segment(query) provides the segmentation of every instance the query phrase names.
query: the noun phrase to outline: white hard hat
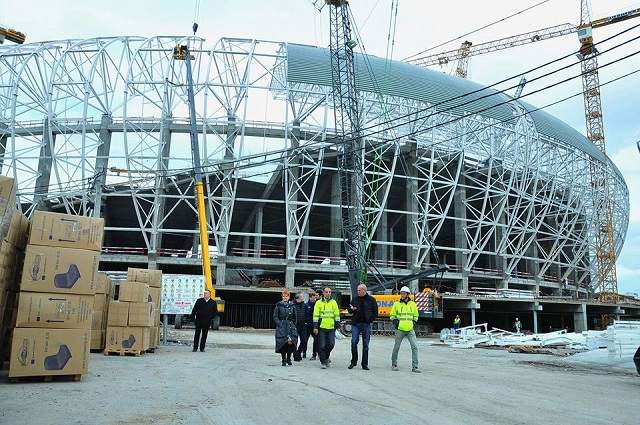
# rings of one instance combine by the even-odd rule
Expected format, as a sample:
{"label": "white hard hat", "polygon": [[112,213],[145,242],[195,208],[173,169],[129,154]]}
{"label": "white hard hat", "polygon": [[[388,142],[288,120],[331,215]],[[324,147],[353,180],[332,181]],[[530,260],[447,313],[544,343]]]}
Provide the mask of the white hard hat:
{"label": "white hard hat", "polygon": [[400,290],[400,292],[410,293],[411,292],[409,288],[407,286],[403,286]]}

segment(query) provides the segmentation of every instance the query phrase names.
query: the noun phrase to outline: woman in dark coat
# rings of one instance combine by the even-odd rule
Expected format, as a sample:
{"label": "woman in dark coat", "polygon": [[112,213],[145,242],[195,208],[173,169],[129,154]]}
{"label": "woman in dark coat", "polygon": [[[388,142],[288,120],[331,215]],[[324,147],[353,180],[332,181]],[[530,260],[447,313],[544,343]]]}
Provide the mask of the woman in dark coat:
{"label": "woman in dark coat", "polygon": [[292,365],[291,359],[291,355],[297,345],[298,339],[298,334],[296,328],[296,311],[294,305],[290,300],[290,293],[286,288],[282,293],[282,300],[277,303],[274,309],[273,317],[276,325],[275,336],[275,351],[281,354],[282,360],[282,366]]}

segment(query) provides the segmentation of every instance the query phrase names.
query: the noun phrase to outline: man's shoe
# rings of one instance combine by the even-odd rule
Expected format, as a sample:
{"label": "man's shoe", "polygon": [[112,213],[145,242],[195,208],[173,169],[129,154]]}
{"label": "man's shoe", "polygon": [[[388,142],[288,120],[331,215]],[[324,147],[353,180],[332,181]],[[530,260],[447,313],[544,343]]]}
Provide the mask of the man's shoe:
{"label": "man's shoe", "polygon": [[318,359],[317,358],[315,355],[311,357],[310,360],[310,361],[314,361]]}
{"label": "man's shoe", "polygon": [[348,369],[353,369],[355,365],[356,364],[352,363],[348,366]]}
{"label": "man's shoe", "polygon": [[397,365],[392,365],[391,369],[394,371],[399,371],[399,369]]}
{"label": "man's shoe", "polygon": [[205,351],[204,347],[203,349],[200,349],[200,352],[204,352]]}
{"label": "man's shoe", "polygon": [[306,358],[306,353],[303,353],[302,357],[305,358]]}
{"label": "man's shoe", "polygon": [[286,365],[292,366],[292,362],[289,358],[286,363],[288,364]]}
{"label": "man's shoe", "polygon": [[362,367],[363,370],[370,370],[368,366],[364,365]]}
{"label": "man's shoe", "polygon": [[322,369],[327,369],[327,365],[326,363],[322,363],[321,366]]}
{"label": "man's shoe", "polygon": [[197,352],[197,348],[195,348],[191,351],[193,352]]}
{"label": "man's shoe", "polygon": [[286,361],[284,360],[282,360],[282,365],[283,367],[287,366]]}
{"label": "man's shoe", "polygon": [[412,372],[417,373],[422,373],[420,369],[418,368],[412,368]]}

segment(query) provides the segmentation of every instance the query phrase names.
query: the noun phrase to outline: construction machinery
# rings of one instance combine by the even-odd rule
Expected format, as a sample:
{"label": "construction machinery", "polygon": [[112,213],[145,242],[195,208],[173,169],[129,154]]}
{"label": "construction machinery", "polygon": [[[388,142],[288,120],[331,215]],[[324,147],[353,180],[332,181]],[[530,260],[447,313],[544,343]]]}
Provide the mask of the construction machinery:
{"label": "construction machinery", "polygon": [[[550,39],[570,34],[577,33],[580,43],[579,57],[581,66],[587,137],[606,156],[606,151],[597,57],[598,53],[593,41],[592,30],[598,28],[640,17],[640,7],[600,19],[591,20],[591,0],[581,0],[580,21],[579,25],[565,24],[550,27],[475,45],[466,40],[459,49],[420,57],[414,57],[406,62],[422,66],[443,65],[455,60],[459,61],[454,74],[462,78],[467,78],[469,57]],[[609,179],[605,167],[592,163],[590,167],[591,184],[593,189],[595,247],[595,273],[594,280],[599,302],[618,302],[616,267],[616,253],[611,193],[608,183]],[[516,98],[522,93],[519,89]]]}
{"label": "construction machinery", "polygon": [[0,27],[0,44],[3,44],[5,40],[13,42],[17,44],[22,44],[26,41],[26,36],[24,33],[8,28]]}
{"label": "construction machinery", "polygon": [[[351,294],[352,299],[356,297],[358,285],[368,281],[369,271],[377,281],[377,285],[369,287],[369,291],[375,296],[384,313],[399,296],[386,294],[376,294],[379,290],[397,286],[401,283],[413,281],[447,271],[448,267],[439,263],[437,253],[434,253],[438,266],[390,281],[385,279],[368,259],[367,232],[371,227],[365,218],[365,193],[364,156],[367,154],[361,129],[356,81],[354,50],[358,43],[352,36],[349,6],[348,0],[325,0],[325,4],[329,6],[330,24],[330,49],[332,82],[336,135],[339,141],[337,145],[342,208],[342,228]],[[415,299],[426,296],[430,303],[429,309],[423,309],[426,315],[433,316],[435,291],[429,290],[425,293],[412,294]],[[375,323],[373,330],[393,331],[393,327],[389,319]],[[349,332],[350,326],[349,321],[344,321],[344,332]],[[430,333],[430,328],[425,327],[424,333]],[[431,250],[435,250],[431,242]]]}
{"label": "construction machinery", "polygon": [[[186,68],[186,74],[187,98],[189,111],[190,131],[189,130],[191,146],[193,165],[196,207],[197,206],[202,265],[203,273],[205,280],[205,289],[211,292],[211,297],[216,301],[219,313],[224,313],[224,301],[217,297],[215,291],[213,284],[211,268],[211,260],[209,246],[208,228],[204,197],[204,178],[200,156],[196,119],[195,104],[191,60],[195,58],[190,53],[188,45],[175,45],[173,52],[173,59],[179,61],[184,61]],[[197,24],[194,23],[193,27],[194,35],[197,29]]]}

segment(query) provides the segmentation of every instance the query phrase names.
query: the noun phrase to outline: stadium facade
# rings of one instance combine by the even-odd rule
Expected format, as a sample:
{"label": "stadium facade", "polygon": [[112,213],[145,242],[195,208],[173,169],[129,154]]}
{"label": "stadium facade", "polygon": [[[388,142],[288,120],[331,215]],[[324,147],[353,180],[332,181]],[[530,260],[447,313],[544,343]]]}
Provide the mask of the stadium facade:
{"label": "stadium facade", "polygon": [[[327,49],[281,42],[225,38],[213,43],[194,37],[119,37],[46,42],[0,47],[0,137],[2,174],[18,178],[20,207],[28,213],[35,208],[106,217],[104,264],[114,268],[143,262],[170,271],[199,271],[196,213],[193,204],[184,63],[171,59],[176,43],[189,44],[194,57],[195,102],[203,166],[207,175],[209,229],[218,286],[240,283],[251,286],[264,276],[294,288],[314,280],[346,281],[340,226],[340,200],[336,156],[339,141],[334,138],[329,55]],[[365,145],[364,160],[369,252],[381,272],[389,277],[409,274],[435,263],[429,247],[434,243],[441,259],[451,267],[440,283],[451,292],[465,293],[471,288],[523,289],[550,296],[570,289],[582,297],[594,284],[594,205],[603,190],[591,184],[590,169],[595,166],[605,172],[612,196],[616,247],[620,253],[629,222],[629,195],[625,181],[616,166],[576,130],[547,113],[501,92],[437,72],[371,56],[358,56],[356,68]]]}

